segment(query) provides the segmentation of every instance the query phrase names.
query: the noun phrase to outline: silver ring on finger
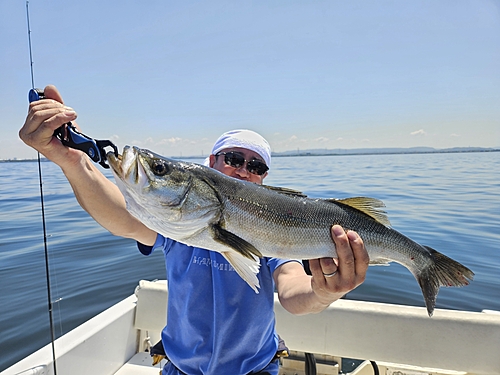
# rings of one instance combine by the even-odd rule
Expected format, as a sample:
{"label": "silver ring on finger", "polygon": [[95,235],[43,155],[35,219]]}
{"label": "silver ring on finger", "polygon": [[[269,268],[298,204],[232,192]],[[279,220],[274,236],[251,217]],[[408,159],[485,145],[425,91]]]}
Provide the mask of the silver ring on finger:
{"label": "silver ring on finger", "polygon": [[332,277],[337,274],[337,272],[339,270],[334,271],[333,273],[327,274],[323,273],[324,277],[328,277],[326,278]]}

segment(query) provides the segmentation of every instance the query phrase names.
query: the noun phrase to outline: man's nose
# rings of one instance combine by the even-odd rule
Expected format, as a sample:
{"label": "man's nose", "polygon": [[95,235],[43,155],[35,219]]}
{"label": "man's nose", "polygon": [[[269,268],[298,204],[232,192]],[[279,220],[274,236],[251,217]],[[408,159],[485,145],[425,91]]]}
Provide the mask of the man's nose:
{"label": "man's nose", "polygon": [[239,176],[244,177],[248,176],[249,174],[248,170],[247,169],[247,162],[244,162],[244,164],[238,168],[237,167],[236,172]]}

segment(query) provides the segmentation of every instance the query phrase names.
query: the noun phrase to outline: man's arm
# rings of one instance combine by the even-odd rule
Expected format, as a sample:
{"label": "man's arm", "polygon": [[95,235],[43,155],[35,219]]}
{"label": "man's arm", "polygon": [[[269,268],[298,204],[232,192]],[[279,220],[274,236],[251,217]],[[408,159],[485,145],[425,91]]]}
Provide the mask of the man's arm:
{"label": "man's arm", "polygon": [[[320,312],[341,297],[358,286],[364,281],[369,262],[369,258],[363,242],[357,233],[352,231],[345,233],[341,226],[335,225],[332,229],[332,236],[336,246],[338,259],[325,258],[309,260],[312,276],[307,275],[301,265],[296,262],[288,262],[277,268],[273,274],[280,302],[287,311],[299,315]],[[331,277],[324,276],[337,272]]]}
{"label": "man's arm", "polygon": [[156,238],[156,233],[145,226],[127,211],[124,198],[117,186],[107,179],[84,153],[64,146],[57,138],[53,137],[54,130],[67,122],[75,120],[77,116],[74,110],[64,105],[62,98],[54,86],[47,86],[44,91],[46,99],[32,102],[25,122],[19,133],[20,138],[28,145],[37,150],[60,167],[71,185],[79,204],[101,225],[115,235],[131,238],[147,245],[153,245]]}

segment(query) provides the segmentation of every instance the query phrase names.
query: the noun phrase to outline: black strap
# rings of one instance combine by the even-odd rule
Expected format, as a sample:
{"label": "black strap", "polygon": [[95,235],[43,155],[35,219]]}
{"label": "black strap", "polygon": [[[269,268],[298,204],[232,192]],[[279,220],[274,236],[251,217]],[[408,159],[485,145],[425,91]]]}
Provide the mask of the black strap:
{"label": "black strap", "polygon": [[[282,357],[286,357],[289,356],[289,349],[286,345],[284,340],[278,335],[278,346],[277,351],[271,362],[277,360]],[[164,356],[168,360],[161,340],[153,346],[152,346],[150,350],[150,354],[152,357],[156,355]],[[250,374],[255,375],[272,375],[268,371],[257,372],[257,373],[253,372]],[[182,372],[178,368],[177,369],[181,374]]]}

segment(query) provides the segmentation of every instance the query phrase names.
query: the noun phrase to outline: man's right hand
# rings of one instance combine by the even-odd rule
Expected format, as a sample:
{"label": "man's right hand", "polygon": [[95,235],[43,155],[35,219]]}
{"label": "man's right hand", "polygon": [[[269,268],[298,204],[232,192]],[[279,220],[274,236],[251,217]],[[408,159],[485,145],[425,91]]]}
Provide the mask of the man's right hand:
{"label": "man's right hand", "polygon": [[55,86],[50,85],[44,88],[44,99],[30,103],[29,110],[25,123],[19,132],[19,137],[28,145],[32,147],[49,159],[61,166],[66,163],[71,163],[81,159],[83,153],[79,151],[64,146],[53,134],[55,130],[64,124],[73,121],[77,118],[76,112],[71,108],[64,105],[61,95]]}
{"label": "man's right hand", "polygon": [[[145,226],[127,211],[124,198],[117,186],[104,176],[85,153],[65,146],[53,134],[56,129],[62,125],[76,119],[76,112],[71,108],[64,105],[62,98],[55,86],[47,86],[44,90],[45,99],[32,102],[25,122],[19,133],[20,138],[28,145],[37,150],[50,160],[60,166],[71,185],[77,199],[81,206],[100,224],[115,235],[132,238],[146,245],[154,245],[156,238],[156,233]],[[78,128],[74,121],[73,126]]]}

